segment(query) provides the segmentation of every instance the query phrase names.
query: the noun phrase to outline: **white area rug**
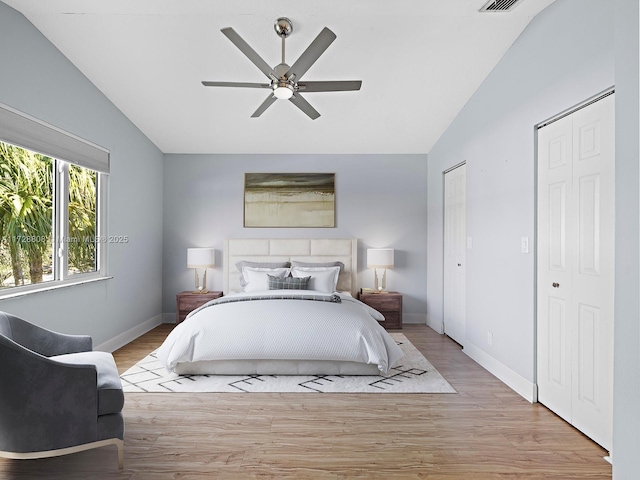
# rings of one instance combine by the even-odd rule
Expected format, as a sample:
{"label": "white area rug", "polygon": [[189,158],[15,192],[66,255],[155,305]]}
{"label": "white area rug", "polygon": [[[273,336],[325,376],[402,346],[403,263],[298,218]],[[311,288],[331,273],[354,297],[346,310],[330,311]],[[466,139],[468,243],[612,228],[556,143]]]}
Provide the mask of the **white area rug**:
{"label": "white area rug", "polygon": [[387,376],[353,376],[319,375],[304,376],[292,375],[251,375],[237,376],[215,375],[179,375],[169,372],[162,367],[153,352],[121,375],[124,392],[223,392],[246,393],[250,392],[275,393],[458,393],[402,333],[390,333],[405,353],[399,364],[392,368]]}

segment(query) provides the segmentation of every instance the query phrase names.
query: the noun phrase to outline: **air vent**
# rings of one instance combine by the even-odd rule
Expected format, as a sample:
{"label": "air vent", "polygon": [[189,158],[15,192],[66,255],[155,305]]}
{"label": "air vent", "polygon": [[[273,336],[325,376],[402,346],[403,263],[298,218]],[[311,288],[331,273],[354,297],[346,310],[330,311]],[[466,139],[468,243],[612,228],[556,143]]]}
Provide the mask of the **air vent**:
{"label": "air vent", "polygon": [[518,4],[523,0],[489,0],[480,10],[480,12],[503,12],[510,11]]}

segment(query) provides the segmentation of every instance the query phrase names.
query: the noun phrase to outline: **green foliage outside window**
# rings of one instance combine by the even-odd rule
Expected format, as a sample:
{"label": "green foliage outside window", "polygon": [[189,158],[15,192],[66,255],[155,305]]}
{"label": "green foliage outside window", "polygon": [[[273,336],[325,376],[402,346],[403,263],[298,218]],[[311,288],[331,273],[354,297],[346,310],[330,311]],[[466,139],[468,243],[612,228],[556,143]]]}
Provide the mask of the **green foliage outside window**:
{"label": "green foliage outside window", "polygon": [[69,189],[68,226],[69,230],[68,249],[68,258],[70,273],[79,273],[95,271],[96,267],[96,243],[95,238],[97,234],[96,229],[96,192],[97,172],[73,165],[69,167]]}

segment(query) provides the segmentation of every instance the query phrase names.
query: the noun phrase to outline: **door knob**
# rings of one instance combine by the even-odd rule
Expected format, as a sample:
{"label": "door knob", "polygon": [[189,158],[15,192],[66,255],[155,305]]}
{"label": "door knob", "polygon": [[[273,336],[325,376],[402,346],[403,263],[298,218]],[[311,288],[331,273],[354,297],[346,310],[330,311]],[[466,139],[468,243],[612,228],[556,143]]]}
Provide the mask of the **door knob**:
{"label": "door knob", "polygon": [[556,282],[553,282],[552,285],[552,287],[557,288],[561,285],[560,284]]}

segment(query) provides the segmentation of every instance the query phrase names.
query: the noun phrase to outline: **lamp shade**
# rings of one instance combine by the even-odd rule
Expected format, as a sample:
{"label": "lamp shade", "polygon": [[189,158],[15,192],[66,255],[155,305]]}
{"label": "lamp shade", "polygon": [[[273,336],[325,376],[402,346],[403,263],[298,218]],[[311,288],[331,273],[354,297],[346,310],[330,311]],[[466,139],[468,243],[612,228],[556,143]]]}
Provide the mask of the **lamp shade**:
{"label": "lamp shade", "polygon": [[213,267],[215,264],[215,250],[211,248],[187,248],[187,268],[209,267]]}
{"label": "lamp shade", "polygon": [[367,249],[367,268],[393,268],[394,264],[394,249],[387,248],[383,249]]}

